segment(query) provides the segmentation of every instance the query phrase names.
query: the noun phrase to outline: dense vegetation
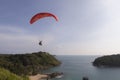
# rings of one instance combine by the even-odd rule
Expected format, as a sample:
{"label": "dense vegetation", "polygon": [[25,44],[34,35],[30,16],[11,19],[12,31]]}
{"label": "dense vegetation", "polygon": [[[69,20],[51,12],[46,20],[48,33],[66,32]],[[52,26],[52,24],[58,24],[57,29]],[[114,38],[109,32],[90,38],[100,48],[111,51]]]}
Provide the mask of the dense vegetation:
{"label": "dense vegetation", "polygon": [[120,67],[120,55],[112,55],[108,56],[105,56],[97,58],[94,60],[93,65],[99,67]]}
{"label": "dense vegetation", "polygon": [[36,74],[40,72],[40,70],[46,69],[56,66],[60,65],[60,62],[53,56],[48,53],[44,52],[35,52],[37,53],[21,54],[0,54],[0,67],[2,67],[9,70],[10,71],[18,75],[29,75]]}
{"label": "dense vegetation", "polygon": [[29,80],[29,78],[28,77],[24,77],[18,76],[10,72],[9,71],[2,68],[0,68],[0,80]]}

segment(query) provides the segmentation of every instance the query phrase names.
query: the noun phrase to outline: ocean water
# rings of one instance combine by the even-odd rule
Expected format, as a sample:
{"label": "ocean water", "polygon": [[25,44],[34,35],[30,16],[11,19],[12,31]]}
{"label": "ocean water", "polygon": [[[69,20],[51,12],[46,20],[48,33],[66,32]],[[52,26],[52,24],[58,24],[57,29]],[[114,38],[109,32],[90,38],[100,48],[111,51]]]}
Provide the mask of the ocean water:
{"label": "ocean water", "polygon": [[120,80],[120,68],[98,68],[93,66],[92,63],[93,62],[95,58],[100,57],[98,56],[56,56],[56,58],[60,60],[63,63],[60,66],[53,68],[50,69],[45,71],[46,73],[57,72],[55,71],[59,72],[63,72],[64,73],[64,77],[60,79],[51,79],[54,80],[83,80],[81,79],[85,76],[89,78],[89,80]]}

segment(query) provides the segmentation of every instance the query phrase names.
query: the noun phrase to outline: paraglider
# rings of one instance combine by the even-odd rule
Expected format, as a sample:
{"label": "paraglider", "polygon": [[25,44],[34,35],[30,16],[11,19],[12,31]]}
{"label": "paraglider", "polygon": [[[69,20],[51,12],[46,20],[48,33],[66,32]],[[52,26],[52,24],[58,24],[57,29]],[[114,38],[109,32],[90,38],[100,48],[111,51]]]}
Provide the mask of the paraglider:
{"label": "paraglider", "polygon": [[32,24],[38,20],[45,17],[53,17],[57,22],[58,20],[57,16],[56,16],[53,14],[45,12],[41,13],[39,13],[33,16],[30,21],[30,24]]}
{"label": "paraglider", "polygon": [[39,45],[42,46],[42,41],[41,42],[40,40]]}

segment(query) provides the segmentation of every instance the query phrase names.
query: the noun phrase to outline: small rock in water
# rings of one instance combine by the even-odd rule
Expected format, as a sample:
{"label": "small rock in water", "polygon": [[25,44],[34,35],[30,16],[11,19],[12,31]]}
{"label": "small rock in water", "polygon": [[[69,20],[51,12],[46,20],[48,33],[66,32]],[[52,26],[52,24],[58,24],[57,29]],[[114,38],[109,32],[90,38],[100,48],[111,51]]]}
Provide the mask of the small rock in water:
{"label": "small rock in water", "polygon": [[88,77],[83,77],[83,79],[81,80],[89,80]]}
{"label": "small rock in water", "polygon": [[62,78],[63,76],[63,72],[56,72],[49,74],[50,78]]}

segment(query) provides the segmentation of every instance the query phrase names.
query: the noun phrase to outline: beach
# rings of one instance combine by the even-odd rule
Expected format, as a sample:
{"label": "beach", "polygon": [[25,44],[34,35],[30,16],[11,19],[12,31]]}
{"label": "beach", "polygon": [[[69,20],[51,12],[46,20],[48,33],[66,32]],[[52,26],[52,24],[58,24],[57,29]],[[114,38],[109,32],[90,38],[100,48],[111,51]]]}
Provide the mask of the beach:
{"label": "beach", "polygon": [[29,75],[29,79],[32,80],[40,80],[44,78],[47,78],[48,76],[49,75],[41,74],[36,74],[38,75],[30,76]]}

